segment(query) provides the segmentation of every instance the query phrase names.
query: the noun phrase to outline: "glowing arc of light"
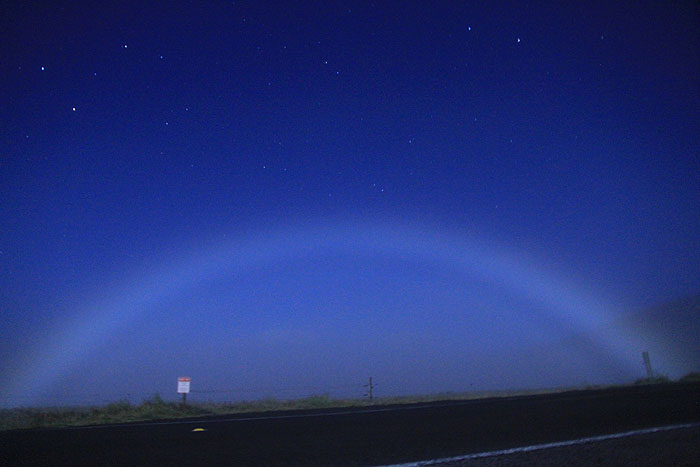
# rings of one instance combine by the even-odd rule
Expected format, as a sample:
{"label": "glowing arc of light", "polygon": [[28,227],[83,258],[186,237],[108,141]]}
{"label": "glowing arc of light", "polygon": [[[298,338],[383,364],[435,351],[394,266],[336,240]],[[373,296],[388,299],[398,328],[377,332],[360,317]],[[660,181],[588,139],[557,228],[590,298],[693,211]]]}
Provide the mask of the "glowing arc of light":
{"label": "glowing arc of light", "polygon": [[430,229],[396,224],[336,223],[332,224],[308,224],[266,233],[254,233],[246,238],[238,237],[195,252],[175,262],[170,261],[153,270],[136,273],[120,286],[112,288],[106,300],[93,301],[41,348],[36,350],[25,362],[26,370],[12,378],[17,384],[3,391],[7,399],[20,392],[27,393],[27,388],[37,388],[40,393],[77,365],[81,359],[105,337],[131,322],[136,316],[172,294],[226,271],[241,273],[268,264],[341,252],[372,255],[383,255],[459,267],[465,274],[503,283],[505,287],[561,313],[576,327],[629,369],[636,368],[640,342],[629,333],[613,326],[613,312],[610,306],[551,275],[520,255],[490,246],[473,238],[444,235]]}

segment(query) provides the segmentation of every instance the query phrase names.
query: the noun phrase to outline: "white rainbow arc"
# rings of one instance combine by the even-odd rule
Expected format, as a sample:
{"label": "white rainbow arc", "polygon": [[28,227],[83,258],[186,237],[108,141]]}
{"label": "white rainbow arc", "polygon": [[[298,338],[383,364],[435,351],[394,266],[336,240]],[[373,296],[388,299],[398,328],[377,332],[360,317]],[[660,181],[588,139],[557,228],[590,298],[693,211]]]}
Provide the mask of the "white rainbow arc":
{"label": "white rainbow arc", "polygon": [[0,394],[11,405],[14,397],[36,394],[37,399],[54,383],[73,369],[107,336],[132,322],[137,316],[172,295],[225,272],[242,274],[252,269],[280,262],[332,254],[385,256],[460,269],[466,277],[474,277],[497,282],[521,296],[540,304],[596,343],[613,359],[632,372],[639,366],[637,362],[642,343],[632,332],[618,327],[614,308],[571,282],[555,276],[522,255],[464,236],[448,235],[429,228],[403,224],[372,224],[360,222],[320,222],[255,233],[220,242],[185,256],[176,261],[167,261],[158,268],[133,274],[121,285],[110,289],[105,300],[92,300],[75,314],[75,318],[27,355],[17,374],[8,379],[14,383],[0,390]]}

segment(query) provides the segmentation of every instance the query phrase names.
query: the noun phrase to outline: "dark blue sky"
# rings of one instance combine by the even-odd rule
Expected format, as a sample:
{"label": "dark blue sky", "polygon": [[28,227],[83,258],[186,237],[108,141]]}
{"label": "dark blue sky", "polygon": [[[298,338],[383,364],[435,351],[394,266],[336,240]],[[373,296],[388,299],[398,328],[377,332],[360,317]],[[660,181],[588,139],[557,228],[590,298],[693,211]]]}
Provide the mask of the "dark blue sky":
{"label": "dark blue sky", "polygon": [[113,400],[126,394],[173,393],[177,376],[192,375],[194,390],[222,390],[225,398],[284,397],[320,392],[361,396],[364,379],[372,374],[386,394],[543,386],[624,381],[642,376],[640,352],[649,347],[661,371],[674,377],[697,368],[697,354],[677,345],[655,322],[643,323],[644,337],[628,328],[641,308],[700,293],[700,10],[695,2],[603,2],[574,6],[543,2],[298,2],[210,2],[7,2],[2,6],[0,101],[0,320],[3,405]]}

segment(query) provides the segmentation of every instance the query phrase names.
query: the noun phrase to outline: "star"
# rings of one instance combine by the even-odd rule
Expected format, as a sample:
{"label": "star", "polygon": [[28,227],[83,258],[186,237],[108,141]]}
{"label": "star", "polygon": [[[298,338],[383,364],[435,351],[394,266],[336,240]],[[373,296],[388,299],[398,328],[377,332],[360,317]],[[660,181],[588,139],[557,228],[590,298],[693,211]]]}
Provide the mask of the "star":
{"label": "star", "polygon": [[520,43],[521,42],[520,38],[517,38],[517,42]]}
{"label": "star", "polygon": [[72,111],[76,112],[74,111],[76,111],[76,107],[72,107]]}
{"label": "star", "polygon": [[41,66],[41,71],[45,71],[45,67],[43,66]]}

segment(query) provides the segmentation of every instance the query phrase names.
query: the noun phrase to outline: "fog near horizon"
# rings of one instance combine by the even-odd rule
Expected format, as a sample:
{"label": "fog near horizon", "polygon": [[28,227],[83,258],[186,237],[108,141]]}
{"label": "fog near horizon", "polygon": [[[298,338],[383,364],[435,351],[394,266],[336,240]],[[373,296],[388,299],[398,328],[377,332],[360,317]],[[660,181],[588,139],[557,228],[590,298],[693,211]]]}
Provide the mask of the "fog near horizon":
{"label": "fog near horizon", "polygon": [[95,404],[127,399],[137,402],[156,394],[174,400],[178,376],[192,377],[190,400],[245,400],[310,396],[363,397],[371,375],[377,396],[543,388],[627,383],[646,376],[641,353],[648,350],[655,373],[675,378],[699,369],[700,221],[700,71],[698,5],[600,5],[578,9],[553,3],[532,8],[517,4],[406,6],[336,3],[280,9],[245,1],[167,8],[122,1],[98,11],[73,5],[13,5],[2,20],[2,40],[10,49],[2,66],[0,221],[0,406]]}

